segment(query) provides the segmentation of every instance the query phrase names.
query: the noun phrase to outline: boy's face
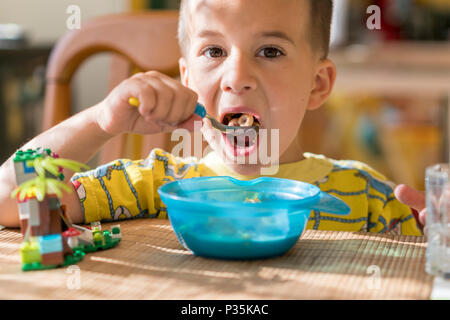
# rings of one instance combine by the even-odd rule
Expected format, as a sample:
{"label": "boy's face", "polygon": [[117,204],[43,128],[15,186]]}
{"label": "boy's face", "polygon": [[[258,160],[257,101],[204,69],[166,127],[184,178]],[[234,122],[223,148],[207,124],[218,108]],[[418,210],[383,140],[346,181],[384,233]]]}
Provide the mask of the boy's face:
{"label": "boy's face", "polygon": [[[308,0],[188,0],[187,30],[189,41],[184,58],[180,59],[180,69],[183,83],[198,93],[200,101],[211,115],[222,122],[227,114],[251,113],[258,121],[262,129],[268,129],[268,145],[267,150],[271,151],[271,129],[279,129],[279,141],[272,141],[279,144],[279,163],[292,162],[302,159],[302,152],[296,138],[306,110],[319,107],[330,93],[334,80],[334,67],[330,61],[320,61],[318,53],[313,52],[308,38],[309,14]],[[242,148],[237,146],[232,147],[225,135],[220,135],[218,140],[212,138],[214,129],[205,126],[203,133],[213,149],[219,154],[224,154],[233,164],[229,166],[235,171],[242,174],[256,174],[263,165],[259,159],[257,164],[238,164],[234,161],[237,154],[243,155],[248,159],[253,152],[258,153],[259,144]]]}

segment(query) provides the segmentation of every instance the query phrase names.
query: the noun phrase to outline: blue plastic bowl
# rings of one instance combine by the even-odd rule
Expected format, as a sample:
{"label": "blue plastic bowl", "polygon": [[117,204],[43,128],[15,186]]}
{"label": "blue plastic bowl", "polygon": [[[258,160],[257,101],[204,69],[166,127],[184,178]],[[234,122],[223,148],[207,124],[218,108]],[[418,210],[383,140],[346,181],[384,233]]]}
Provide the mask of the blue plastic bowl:
{"label": "blue plastic bowl", "polygon": [[[321,191],[318,187],[302,182],[284,179],[264,177],[248,181],[243,181],[228,177],[200,177],[170,182],[160,187],[158,191],[162,200],[166,204],[168,215],[176,236],[182,245],[196,255],[205,257],[225,259],[247,259],[266,258],[280,255],[288,251],[295,244],[306,227],[312,209],[344,215],[350,213],[350,208],[341,200]],[[247,202],[246,200],[256,198],[261,202]]]}

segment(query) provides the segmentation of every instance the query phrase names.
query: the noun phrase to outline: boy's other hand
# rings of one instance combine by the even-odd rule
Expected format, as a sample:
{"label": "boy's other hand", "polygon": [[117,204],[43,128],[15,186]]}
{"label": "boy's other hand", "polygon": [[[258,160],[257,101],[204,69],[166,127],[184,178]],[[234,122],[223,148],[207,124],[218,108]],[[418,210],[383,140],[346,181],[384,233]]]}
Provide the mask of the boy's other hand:
{"label": "boy's other hand", "polygon": [[425,226],[426,220],[426,210],[425,193],[417,190],[406,185],[402,184],[396,187],[394,192],[397,199],[401,202],[416,210],[419,214],[418,216],[419,222],[422,226]]}
{"label": "boy's other hand", "polygon": [[[194,120],[202,120],[194,113],[198,97],[196,93],[190,89],[184,86],[178,81],[168,76],[156,71],[149,72],[136,74],[125,80],[112,90],[108,96],[97,106],[97,121],[100,127],[107,133],[111,135],[115,135],[126,132],[130,132],[142,134],[150,134],[164,132],[169,132],[177,128],[184,128],[192,131],[194,127]],[[139,99],[140,103],[139,107],[131,106],[128,101],[130,97],[135,97]]]}

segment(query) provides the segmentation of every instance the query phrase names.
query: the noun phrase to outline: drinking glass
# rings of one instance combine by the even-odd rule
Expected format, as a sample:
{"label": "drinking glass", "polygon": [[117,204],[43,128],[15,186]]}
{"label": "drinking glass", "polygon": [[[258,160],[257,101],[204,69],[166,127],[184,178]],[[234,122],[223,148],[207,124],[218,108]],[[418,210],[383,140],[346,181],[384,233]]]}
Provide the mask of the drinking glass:
{"label": "drinking glass", "polygon": [[426,271],[433,275],[446,278],[450,278],[450,190],[450,164],[437,164],[426,168],[426,203],[427,211],[425,232],[427,237],[428,244],[426,254]]}

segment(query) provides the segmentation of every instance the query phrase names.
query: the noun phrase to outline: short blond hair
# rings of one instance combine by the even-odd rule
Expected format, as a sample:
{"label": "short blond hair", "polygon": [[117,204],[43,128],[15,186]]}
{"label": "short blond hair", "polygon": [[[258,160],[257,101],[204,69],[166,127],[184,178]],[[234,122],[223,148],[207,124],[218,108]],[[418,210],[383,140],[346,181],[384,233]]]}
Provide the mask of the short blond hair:
{"label": "short blond hair", "polygon": [[189,0],[181,0],[180,5],[179,11],[178,32],[177,36],[182,55],[186,56],[189,40],[189,38],[187,30],[186,31],[188,24],[188,10],[187,1]]}
{"label": "short blond hair", "polygon": [[[318,50],[323,58],[327,58],[329,51],[330,33],[333,9],[333,0],[308,0],[310,8],[310,26],[309,39],[313,49]],[[178,30],[178,39],[182,54],[185,56],[189,45],[189,34],[187,29],[188,25],[188,6],[187,4],[189,0],[181,0],[180,4]]]}

